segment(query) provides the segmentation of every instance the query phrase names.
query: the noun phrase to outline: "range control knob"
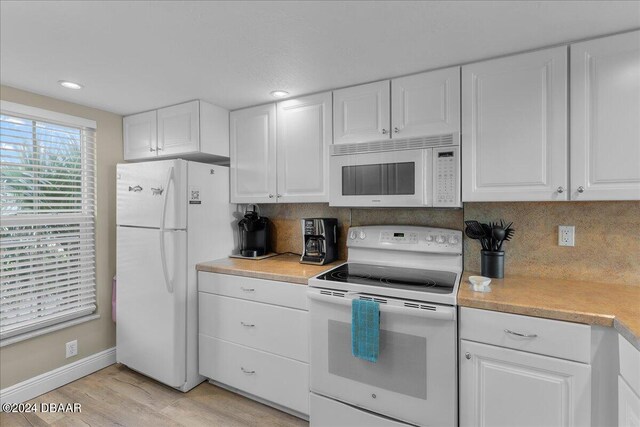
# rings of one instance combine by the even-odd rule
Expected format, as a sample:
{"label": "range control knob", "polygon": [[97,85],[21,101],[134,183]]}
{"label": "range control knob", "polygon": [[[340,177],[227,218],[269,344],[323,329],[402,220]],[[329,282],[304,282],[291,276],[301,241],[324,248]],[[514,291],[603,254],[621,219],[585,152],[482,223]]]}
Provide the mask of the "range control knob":
{"label": "range control knob", "polygon": [[455,245],[459,243],[459,240],[457,236],[450,236],[449,239],[449,243]]}
{"label": "range control knob", "polygon": [[433,240],[433,236],[431,235],[427,235],[426,240],[428,242],[432,242]]}
{"label": "range control knob", "polygon": [[366,233],[364,231],[360,231],[359,236],[360,239],[363,240],[366,238]]}
{"label": "range control knob", "polygon": [[441,235],[439,235],[438,237],[437,235],[436,242],[441,244],[445,242],[445,236]]}
{"label": "range control knob", "polygon": [[349,235],[350,239],[355,239],[356,237],[356,233],[355,231],[351,231]]}

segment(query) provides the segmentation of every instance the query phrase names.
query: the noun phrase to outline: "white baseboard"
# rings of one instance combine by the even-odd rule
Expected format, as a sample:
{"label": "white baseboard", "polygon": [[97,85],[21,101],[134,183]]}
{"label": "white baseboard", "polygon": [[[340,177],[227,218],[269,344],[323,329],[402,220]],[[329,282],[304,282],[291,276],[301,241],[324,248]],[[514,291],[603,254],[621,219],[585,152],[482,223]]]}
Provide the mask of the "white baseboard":
{"label": "white baseboard", "polygon": [[9,403],[20,403],[34,398],[106,367],[116,363],[116,348],[114,347],[92,355],[29,379],[4,389],[0,390],[0,404]]}

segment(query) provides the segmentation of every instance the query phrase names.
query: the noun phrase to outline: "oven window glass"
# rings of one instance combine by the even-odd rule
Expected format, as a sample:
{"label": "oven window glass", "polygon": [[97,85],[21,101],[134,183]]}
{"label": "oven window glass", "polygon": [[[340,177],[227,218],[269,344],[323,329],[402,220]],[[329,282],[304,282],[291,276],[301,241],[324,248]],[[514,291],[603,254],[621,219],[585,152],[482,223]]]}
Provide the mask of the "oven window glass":
{"label": "oven window glass", "polygon": [[328,320],[328,367],[329,373],[358,382],[421,399],[427,400],[427,343],[425,337],[384,330],[380,329],[380,350],[378,359],[376,363],[371,363],[354,357],[351,352],[351,324],[334,320]]}
{"label": "oven window glass", "polygon": [[396,195],[415,195],[415,162],[404,162],[402,163],[392,163],[346,166],[342,167],[342,196],[348,196]]}

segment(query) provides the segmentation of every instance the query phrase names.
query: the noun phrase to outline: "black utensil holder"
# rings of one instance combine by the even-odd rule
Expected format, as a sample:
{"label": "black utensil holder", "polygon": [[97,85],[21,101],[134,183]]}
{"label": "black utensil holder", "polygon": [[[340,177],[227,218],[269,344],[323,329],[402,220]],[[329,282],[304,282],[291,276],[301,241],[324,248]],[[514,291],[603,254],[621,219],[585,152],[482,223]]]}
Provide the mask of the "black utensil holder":
{"label": "black utensil holder", "polygon": [[493,278],[504,278],[504,251],[489,251],[481,250],[481,275],[486,277]]}

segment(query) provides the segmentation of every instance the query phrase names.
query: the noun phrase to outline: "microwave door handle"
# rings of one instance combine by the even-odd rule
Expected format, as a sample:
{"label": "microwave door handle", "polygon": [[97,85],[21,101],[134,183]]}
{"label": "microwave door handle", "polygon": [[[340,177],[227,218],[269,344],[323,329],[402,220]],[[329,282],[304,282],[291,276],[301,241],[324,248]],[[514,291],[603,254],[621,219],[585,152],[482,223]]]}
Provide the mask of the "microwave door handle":
{"label": "microwave door handle", "polygon": [[[443,320],[455,320],[455,309],[448,307],[439,307],[435,310],[422,309],[418,308],[409,308],[393,306],[384,304],[380,304],[380,313],[393,313],[425,318]],[[310,299],[325,302],[347,306],[351,306],[351,302],[358,293],[348,293],[343,297],[335,297],[311,292],[307,294]]]}

